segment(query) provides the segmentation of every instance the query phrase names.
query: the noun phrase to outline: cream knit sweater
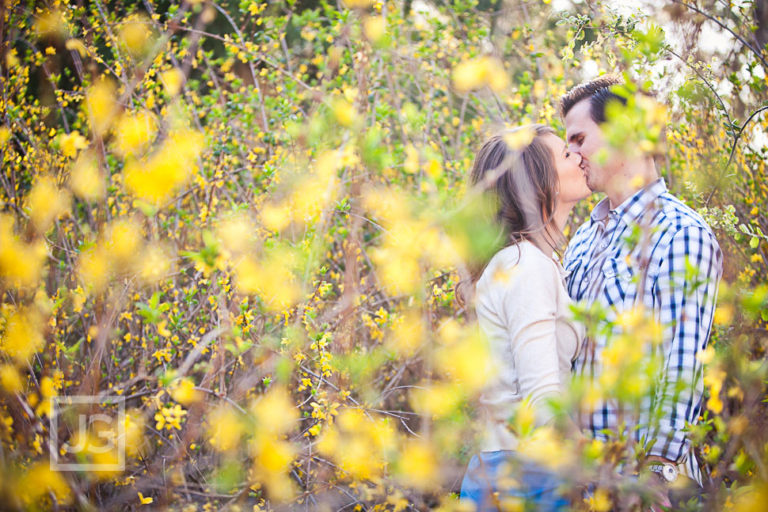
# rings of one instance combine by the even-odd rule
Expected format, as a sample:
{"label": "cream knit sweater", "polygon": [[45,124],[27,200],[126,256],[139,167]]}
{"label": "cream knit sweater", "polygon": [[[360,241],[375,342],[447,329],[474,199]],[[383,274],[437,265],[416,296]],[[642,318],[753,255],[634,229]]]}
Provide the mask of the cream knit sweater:
{"label": "cream knit sweater", "polygon": [[564,271],[559,263],[527,240],[516,245],[504,248],[494,255],[476,284],[475,304],[479,325],[488,340],[496,372],[481,393],[479,402],[484,434],[480,450],[514,450],[517,446],[517,438],[505,425],[520,401],[528,395],[536,411],[537,425],[546,423],[552,416],[545,404],[545,398],[559,393],[570,377],[572,361],[575,357],[584,335],[584,327],[579,323],[571,321],[568,307],[571,302],[564,284]]}

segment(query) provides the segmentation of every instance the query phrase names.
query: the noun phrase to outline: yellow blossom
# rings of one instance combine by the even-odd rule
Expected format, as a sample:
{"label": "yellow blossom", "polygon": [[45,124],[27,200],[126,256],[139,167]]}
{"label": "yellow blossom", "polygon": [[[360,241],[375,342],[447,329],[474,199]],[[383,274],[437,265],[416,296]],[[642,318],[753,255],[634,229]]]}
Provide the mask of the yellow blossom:
{"label": "yellow blossom", "polygon": [[0,386],[9,393],[14,393],[19,391],[22,389],[23,385],[21,377],[15,367],[11,365],[5,364],[0,366]]}
{"label": "yellow blossom", "polygon": [[3,147],[10,139],[12,135],[12,133],[10,129],[6,126],[0,126],[0,147]]}
{"label": "yellow blossom", "polygon": [[206,428],[207,438],[212,447],[218,451],[232,451],[238,449],[240,445],[240,440],[245,433],[245,429],[238,412],[230,404],[224,403],[218,406],[206,415],[207,428]]}
{"label": "yellow blossom", "polygon": [[99,164],[94,154],[88,152],[84,152],[79,155],[72,167],[69,178],[69,186],[73,193],[81,199],[88,201],[96,201],[102,199],[105,194],[105,185],[104,176],[99,167]]}
{"label": "yellow blossom", "polygon": [[72,51],[77,51],[81,58],[87,56],[87,49],[81,39],[71,38],[66,41],[65,46],[66,49]]}
{"label": "yellow blossom", "polygon": [[143,110],[132,114],[124,113],[119,119],[114,128],[115,137],[114,142],[114,148],[116,153],[123,157],[140,153],[147,148],[150,142],[154,139],[157,128],[155,120],[152,114],[149,111]]}
{"label": "yellow blossom", "polygon": [[510,130],[504,133],[503,138],[504,141],[509,148],[516,151],[528,146],[533,140],[535,136],[535,130],[529,126],[524,126]]}
{"label": "yellow blossom", "polygon": [[47,255],[46,243],[41,240],[28,244],[22,241],[15,235],[14,230],[15,219],[12,215],[0,212],[0,277],[9,285],[15,287],[24,287],[36,285],[40,278]]}
{"label": "yellow blossom", "polygon": [[50,493],[54,495],[59,504],[65,504],[71,503],[73,495],[68,485],[60,473],[51,470],[47,461],[36,463],[31,466],[20,478],[14,485],[14,493],[27,507],[31,507],[36,504],[39,500]]}
{"label": "yellow blossom", "polygon": [[140,160],[129,160],[126,164],[124,171],[124,182],[127,189],[138,198],[155,205],[159,206],[176,193],[178,189],[189,181],[197,164],[197,159],[204,147],[204,137],[199,132],[185,129],[171,133],[164,142],[160,149],[148,158]]}
{"label": "yellow blossom", "polygon": [[131,456],[135,456],[142,452],[143,447],[146,443],[144,436],[145,425],[146,421],[143,413],[137,409],[132,409],[127,411],[124,417],[124,425],[125,439],[126,455]]}
{"label": "yellow blossom", "polygon": [[145,246],[140,257],[134,260],[134,270],[139,280],[145,284],[149,285],[157,282],[168,275],[173,270],[173,258],[167,244],[161,243],[152,243]]}
{"label": "yellow blossom", "polygon": [[0,340],[0,349],[19,363],[26,363],[31,356],[43,347],[45,341],[41,328],[44,324],[44,320],[36,308],[28,307],[23,307],[12,311],[6,321],[5,330]]}
{"label": "yellow blossom", "polygon": [[494,92],[499,92],[508,86],[508,79],[506,71],[500,61],[494,57],[486,56],[482,56],[463,62],[455,67],[452,73],[452,77],[454,86],[459,92],[468,92],[482,87],[488,85]]}
{"label": "yellow blossom", "polygon": [[108,225],[105,231],[105,246],[112,258],[114,258],[118,264],[123,265],[127,264],[131,262],[140,255],[140,249],[143,244],[143,239],[141,227],[137,219],[133,217],[123,217],[115,220]]}
{"label": "yellow blossom", "polygon": [[77,273],[81,281],[91,294],[98,294],[104,289],[109,280],[112,269],[112,265],[108,253],[100,243],[82,252],[79,257],[77,263]]}
{"label": "yellow blossom", "polygon": [[351,9],[355,8],[359,9],[363,9],[371,6],[374,2],[374,0],[341,0],[344,6]]}
{"label": "yellow blossom", "polygon": [[152,31],[150,30],[151,22],[146,16],[132,16],[121,23],[118,33],[118,37],[121,43],[133,57],[141,57],[146,54],[151,44],[153,37]]}
{"label": "yellow blossom", "polygon": [[76,129],[68,134],[62,134],[59,138],[59,146],[64,156],[71,158],[77,155],[77,152],[81,149],[88,147],[88,141]]}
{"label": "yellow blossom", "polygon": [[378,42],[384,35],[386,31],[386,22],[383,16],[368,16],[363,21],[363,31],[367,39],[374,43]]}
{"label": "yellow blossom", "polygon": [[281,387],[274,387],[250,406],[259,429],[263,431],[276,434],[285,432],[293,428],[299,416],[298,410],[291,400],[287,390]]}
{"label": "yellow blossom", "polygon": [[170,96],[175,96],[179,93],[184,82],[184,75],[180,69],[174,68],[164,72],[159,76],[166,90]]}
{"label": "yellow blossom", "polygon": [[118,110],[118,106],[116,98],[116,86],[112,80],[108,78],[102,77],[93,84],[88,90],[86,94],[85,109],[89,119],[91,127],[95,134],[101,136],[105,134],[109,128]]}
{"label": "yellow blossom", "polygon": [[154,418],[156,421],[155,429],[160,430],[164,429],[169,430],[175,429],[181,430],[181,422],[188,412],[179,405],[177,404],[172,407],[164,407],[155,414]]}
{"label": "yellow blossom", "polygon": [[63,13],[58,9],[47,9],[39,15],[35,17],[35,21],[34,28],[38,35],[42,37],[65,37],[68,33],[67,23]]}
{"label": "yellow blossom", "polygon": [[174,382],[173,386],[171,388],[171,395],[174,400],[184,405],[188,405],[200,401],[202,398],[202,393],[196,389],[194,383],[190,377],[184,377]]}
{"label": "yellow blossom", "polygon": [[332,102],[332,111],[337,122],[342,126],[347,127],[351,127],[355,122],[357,115],[355,108],[351,103],[344,99],[338,98]]}
{"label": "yellow blossom", "polygon": [[38,232],[45,233],[50,228],[54,221],[69,211],[71,200],[68,191],[59,189],[56,184],[53,178],[49,176],[45,176],[36,183],[29,194],[27,202],[27,207],[31,219]]}
{"label": "yellow blossom", "polygon": [[246,294],[258,293],[262,298],[267,308],[272,311],[281,311],[293,305],[302,296],[298,283],[287,265],[289,262],[280,257],[281,253],[277,252],[266,257],[261,263],[249,256],[245,257],[235,266],[236,283],[240,292]]}
{"label": "yellow blossom", "polygon": [[438,458],[433,446],[429,443],[419,440],[413,440],[406,443],[400,453],[400,460],[398,466],[398,473],[401,479],[409,485],[424,490],[432,488],[437,483],[438,462]]}

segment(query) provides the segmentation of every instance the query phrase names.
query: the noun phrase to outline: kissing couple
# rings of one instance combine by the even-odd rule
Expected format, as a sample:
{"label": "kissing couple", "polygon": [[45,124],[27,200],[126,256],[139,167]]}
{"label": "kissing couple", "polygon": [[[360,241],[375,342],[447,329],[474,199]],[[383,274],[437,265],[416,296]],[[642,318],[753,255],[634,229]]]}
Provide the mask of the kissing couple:
{"label": "kissing couple", "polygon": [[[585,411],[570,419],[576,438],[606,441],[620,435],[637,449],[638,482],[653,482],[658,504],[669,506],[678,488],[687,488],[686,496],[701,495],[702,473],[685,429],[697,423],[702,410],[702,365],[697,355],[707,347],[722,267],[722,253],[712,231],[699,214],[669,192],[651,155],[616,150],[607,143],[606,107],[614,101],[627,105],[627,94],[618,77],[604,76],[574,87],[559,101],[566,132],[565,141],[551,128],[535,124],[492,136],[476,154],[469,187],[493,200],[495,220],[504,236],[503,247],[488,260],[469,265],[470,275],[456,287],[460,302],[473,305],[479,326],[487,338],[498,371],[479,395],[482,435],[480,451],[472,456],[461,486],[461,500],[474,503],[477,510],[500,510],[507,499],[526,500],[536,511],[567,510],[570,504],[563,491],[563,476],[525,456],[508,421],[524,400],[535,412],[535,427],[553,423],[556,418],[547,400],[567,393],[573,374],[598,386],[612,340],[624,333],[619,317],[642,307],[660,327],[660,340],[652,345],[661,360],[650,395],[633,421],[627,419],[620,399],[599,398]],[[605,195],[568,242],[563,233],[574,206],[594,192]],[[588,331],[572,312],[573,302],[604,311],[611,328]],[[519,148],[508,143],[518,130],[530,130],[532,138]],[[562,262],[558,256],[567,243]]]}

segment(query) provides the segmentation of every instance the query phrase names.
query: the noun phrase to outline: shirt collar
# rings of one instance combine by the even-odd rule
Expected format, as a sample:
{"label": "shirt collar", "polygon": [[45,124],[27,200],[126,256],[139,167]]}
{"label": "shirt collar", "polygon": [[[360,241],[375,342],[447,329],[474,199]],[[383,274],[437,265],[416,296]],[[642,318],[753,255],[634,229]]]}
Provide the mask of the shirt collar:
{"label": "shirt collar", "polygon": [[609,199],[606,197],[597,204],[593,210],[590,216],[592,222],[601,222],[605,221],[609,214],[628,223],[637,220],[643,213],[650,203],[667,191],[667,187],[663,178],[659,178],[639,190],[614,209],[610,209]]}

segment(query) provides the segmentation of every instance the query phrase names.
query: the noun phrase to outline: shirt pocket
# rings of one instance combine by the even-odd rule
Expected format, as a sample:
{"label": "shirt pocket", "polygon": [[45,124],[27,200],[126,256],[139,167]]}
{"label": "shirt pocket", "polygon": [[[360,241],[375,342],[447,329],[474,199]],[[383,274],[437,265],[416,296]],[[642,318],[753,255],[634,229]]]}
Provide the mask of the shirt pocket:
{"label": "shirt pocket", "polygon": [[630,305],[634,302],[637,295],[639,274],[638,270],[627,264],[624,258],[609,258],[602,264],[602,271],[604,282],[603,293],[609,305]]}

